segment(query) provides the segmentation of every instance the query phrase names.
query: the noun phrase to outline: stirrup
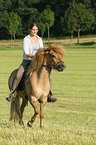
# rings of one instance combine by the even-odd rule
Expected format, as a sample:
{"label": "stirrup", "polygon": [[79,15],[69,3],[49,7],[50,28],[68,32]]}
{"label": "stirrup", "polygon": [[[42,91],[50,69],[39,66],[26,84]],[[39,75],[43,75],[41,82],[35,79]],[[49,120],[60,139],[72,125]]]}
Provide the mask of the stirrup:
{"label": "stirrup", "polygon": [[14,101],[15,99],[16,98],[8,97],[5,99],[10,102]]}
{"label": "stirrup", "polygon": [[12,92],[8,95],[10,96],[5,99],[10,102],[11,102],[15,100],[16,98],[16,94],[17,94],[16,90],[15,92],[11,91]]}

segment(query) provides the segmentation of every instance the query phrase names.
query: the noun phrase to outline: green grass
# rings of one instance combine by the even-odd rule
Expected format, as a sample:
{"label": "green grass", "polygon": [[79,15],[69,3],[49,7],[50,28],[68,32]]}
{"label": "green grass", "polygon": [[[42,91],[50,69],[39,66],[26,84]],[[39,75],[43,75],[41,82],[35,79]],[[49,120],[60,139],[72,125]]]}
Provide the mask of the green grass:
{"label": "green grass", "polygon": [[53,86],[52,88],[54,96],[58,98],[58,101],[55,103],[47,103],[45,107],[44,120],[44,125],[43,129],[40,129],[39,122],[39,114],[31,129],[27,127],[27,121],[29,121],[33,114],[33,109],[30,104],[26,107],[23,119],[25,124],[25,128],[19,125],[18,122],[14,123],[9,121],[10,107],[10,103],[5,100],[6,97],[9,93],[8,85],[7,84],[9,75],[13,70],[19,66],[22,60],[22,48],[16,48],[8,49],[8,47],[0,48],[0,144],[3,145],[95,145],[96,143],[96,48],[96,44],[92,44],[90,45],[75,45],[71,47],[68,45],[63,45],[64,49],[66,49],[66,55],[63,59],[67,67],[65,71],[63,72],[52,71],[52,82]]}

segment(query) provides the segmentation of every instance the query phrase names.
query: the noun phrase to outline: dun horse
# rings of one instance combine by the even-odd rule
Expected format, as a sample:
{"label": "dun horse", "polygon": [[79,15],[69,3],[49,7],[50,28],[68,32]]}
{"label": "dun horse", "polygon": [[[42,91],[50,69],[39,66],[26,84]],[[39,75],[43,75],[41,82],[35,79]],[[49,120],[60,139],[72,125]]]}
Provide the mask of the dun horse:
{"label": "dun horse", "polygon": [[[10,120],[15,119],[18,114],[20,124],[23,124],[22,118],[23,116],[24,109],[29,101],[32,106],[34,109],[34,114],[30,121],[28,122],[28,126],[30,126],[31,127],[37,116],[39,112],[39,109],[36,103],[36,101],[39,101],[40,105],[40,127],[43,127],[44,108],[44,107],[47,101],[47,97],[49,93],[50,89],[50,85],[49,78],[52,68],[53,69],[60,71],[63,71],[66,67],[64,63],[61,59],[61,57],[65,54],[63,49],[61,47],[55,46],[50,45],[48,48],[42,48],[38,50],[34,57],[32,62],[31,63],[30,67],[28,69],[27,76],[27,80],[24,87],[24,89],[22,92],[18,87],[17,91],[17,95],[16,98],[11,104],[10,116]],[[11,91],[12,82],[16,73],[17,70],[16,70],[12,72],[9,78],[9,88]],[[19,97],[23,98],[22,104],[20,107],[19,101]],[[26,98],[27,95],[27,100]]]}

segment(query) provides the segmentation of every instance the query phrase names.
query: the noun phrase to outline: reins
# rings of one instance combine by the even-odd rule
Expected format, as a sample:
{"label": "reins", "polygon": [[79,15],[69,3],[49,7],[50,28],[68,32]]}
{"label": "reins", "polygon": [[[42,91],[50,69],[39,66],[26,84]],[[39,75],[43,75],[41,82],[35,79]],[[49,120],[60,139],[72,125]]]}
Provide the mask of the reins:
{"label": "reins", "polygon": [[53,66],[57,67],[59,63],[60,65],[60,63],[64,61],[59,61],[61,62],[58,62],[53,65],[50,65],[52,66],[42,64],[43,67],[52,68]]}
{"label": "reins", "polygon": [[54,66],[50,66],[42,64],[43,68],[44,67],[52,68]]}

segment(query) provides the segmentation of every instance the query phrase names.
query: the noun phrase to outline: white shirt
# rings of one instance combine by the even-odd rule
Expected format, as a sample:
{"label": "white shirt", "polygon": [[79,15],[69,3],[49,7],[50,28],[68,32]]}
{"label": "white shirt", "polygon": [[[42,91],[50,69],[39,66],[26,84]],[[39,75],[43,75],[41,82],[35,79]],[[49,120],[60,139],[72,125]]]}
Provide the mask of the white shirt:
{"label": "white shirt", "polygon": [[[34,50],[33,46],[34,48],[30,35],[27,35],[23,40],[23,60],[32,60],[32,58],[28,57],[27,54],[30,53],[34,55],[33,53],[35,52],[33,52]],[[38,46],[39,48],[43,48],[43,43],[42,38],[41,38],[37,35],[36,35],[38,39]],[[36,44],[37,46],[37,43]],[[34,45],[35,45],[35,44],[34,43]]]}

